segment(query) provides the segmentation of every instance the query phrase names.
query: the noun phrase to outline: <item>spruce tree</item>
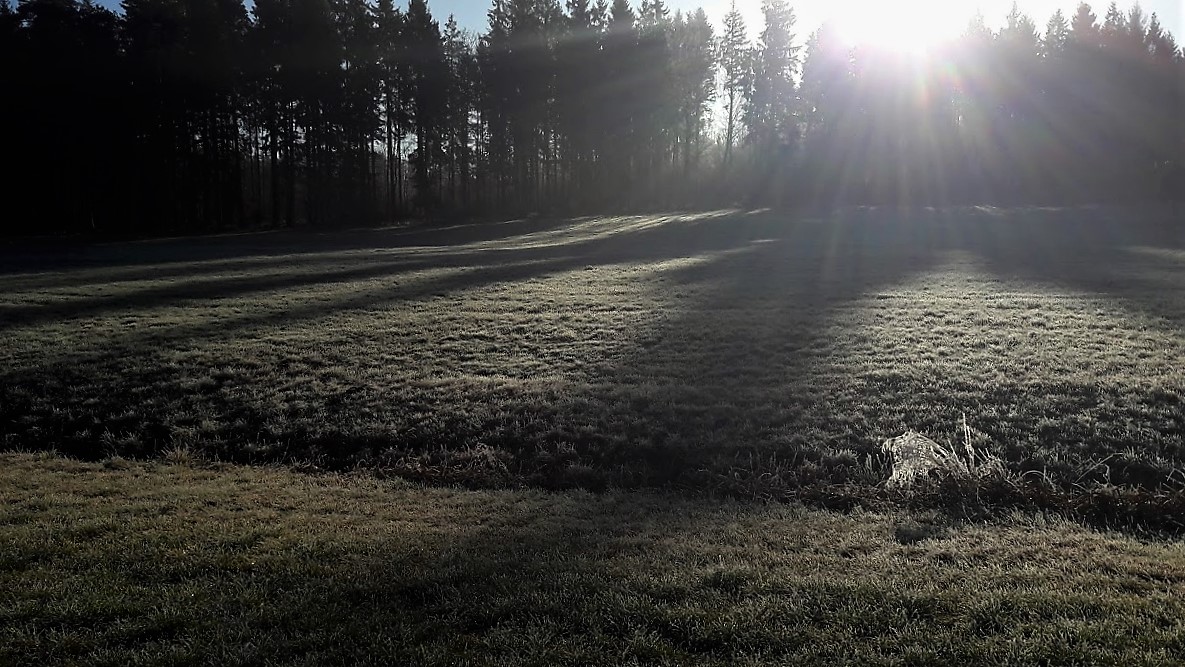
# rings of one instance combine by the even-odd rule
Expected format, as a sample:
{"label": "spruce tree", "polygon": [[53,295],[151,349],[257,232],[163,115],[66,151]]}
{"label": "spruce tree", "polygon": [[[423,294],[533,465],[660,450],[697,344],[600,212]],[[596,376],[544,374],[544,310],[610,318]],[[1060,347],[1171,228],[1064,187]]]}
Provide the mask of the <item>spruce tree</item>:
{"label": "spruce tree", "polygon": [[719,53],[725,102],[725,143],[724,166],[726,170],[731,166],[734,146],[737,141],[743,102],[746,96],[746,86],[750,79],[752,66],[751,49],[743,17],[733,0],[729,11],[723,20],[723,33],[720,38]]}

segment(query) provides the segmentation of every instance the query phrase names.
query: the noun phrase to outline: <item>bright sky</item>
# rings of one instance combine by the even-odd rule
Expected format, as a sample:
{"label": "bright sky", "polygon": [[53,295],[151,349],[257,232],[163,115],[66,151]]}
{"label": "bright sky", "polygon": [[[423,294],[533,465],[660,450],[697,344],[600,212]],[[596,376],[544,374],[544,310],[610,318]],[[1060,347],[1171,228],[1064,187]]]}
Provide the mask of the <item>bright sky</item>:
{"label": "bright sky", "polygon": [[[789,5],[795,9],[801,41],[825,20],[832,19],[850,39],[861,40],[888,32],[897,32],[890,40],[899,43],[917,38],[932,41],[960,33],[977,11],[983,14],[988,25],[994,29],[1002,25],[1013,4],[1013,0],[790,0]],[[1143,0],[1140,4],[1147,16],[1157,13],[1162,25],[1171,31],[1180,43],[1185,33],[1185,0]],[[1068,19],[1073,16],[1080,0],[1019,0],[1018,5],[1022,12],[1030,16],[1042,33],[1048,20],[1059,7]],[[667,0],[673,8],[693,8],[702,6],[716,25],[729,9],[730,0]],[[761,0],[737,0],[737,6],[744,14],[751,37],[760,30],[762,24],[760,8]],[[1110,0],[1088,0],[1101,24]],[[1126,13],[1133,4],[1133,0],[1119,0],[1120,7]],[[437,0],[438,4],[469,4],[464,0]]]}
{"label": "bright sky", "polygon": [[[827,18],[834,18],[853,39],[893,26],[907,34],[924,29],[929,32],[948,35],[960,33],[977,9],[982,12],[989,26],[997,29],[1011,9],[1013,0],[789,0],[797,16],[801,41]],[[443,19],[453,12],[464,27],[479,31],[485,28],[489,2],[485,0],[428,0],[433,13]],[[1185,0],[1144,0],[1140,3],[1147,15],[1156,12],[1163,26],[1171,30],[1181,43],[1185,38]],[[1033,18],[1040,31],[1054,11],[1061,8],[1068,18],[1073,15],[1079,0],[1019,0],[1020,9]],[[690,11],[702,6],[716,26],[720,21],[729,8],[730,0],[667,0],[669,8]],[[762,24],[760,9],[761,0],[737,0],[737,5],[745,15],[751,38],[756,36]],[[1110,0],[1089,0],[1101,23]],[[1132,4],[1132,0],[1120,0],[1120,6],[1126,12]],[[916,17],[929,17],[929,24],[919,24]],[[635,8],[641,0],[631,0]]]}
{"label": "bright sky", "polygon": [[[906,44],[932,41],[960,32],[977,9],[982,12],[989,26],[998,27],[1011,8],[1012,0],[789,0],[798,17],[800,42],[827,18],[835,19],[852,40],[892,32],[891,42]],[[480,32],[486,27],[486,13],[491,3],[487,0],[429,0],[430,9],[442,22],[450,13],[455,14],[462,26]],[[1179,42],[1185,42],[1185,0],[1143,0],[1141,4],[1146,14],[1157,13],[1163,26],[1170,29]],[[1019,0],[1021,10],[1031,16],[1040,30],[1056,9],[1061,8],[1068,18],[1073,15],[1079,0]],[[702,6],[717,26],[729,7],[730,0],[666,0],[672,9],[692,10]],[[744,14],[751,37],[755,37],[761,27],[760,0],[737,0],[737,4]],[[1091,3],[1101,23],[1109,0],[1095,0]],[[100,4],[117,8],[120,0],[100,0]],[[1121,0],[1120,5],[1126,12],[1132,4],[1130,0]],[[918,21],[917,17],[929,17],[925,22]],[[632,0],[636,7],[641,0]]]}

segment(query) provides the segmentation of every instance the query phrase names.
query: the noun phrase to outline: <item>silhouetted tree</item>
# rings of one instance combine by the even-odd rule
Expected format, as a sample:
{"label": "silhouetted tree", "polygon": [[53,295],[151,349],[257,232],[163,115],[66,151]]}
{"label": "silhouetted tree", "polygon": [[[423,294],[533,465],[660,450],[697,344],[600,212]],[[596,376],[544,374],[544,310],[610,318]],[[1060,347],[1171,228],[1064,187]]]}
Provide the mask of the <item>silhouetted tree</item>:
{"label": "silhouetted tree", "polygon": [[638,38],[635,28],[635,16],[627,0],[614,0],[610,8],[609,23],[602,41],[602,60],[608,87],[601,106],[606,124],[603,140],[604,151],[605,191],[607,202],[612,208],[628,207],[633,199],[635,167],[634,150],[637,145],[636,137],[640,132],[637,120],[639,106],[637,94],[641,80],[636,71],[641,64],[638,59]]}
{"label": "silhouetted tree", "polygon": [[447,116],[448,68],[444,53],[444,46],[438,22],[432,17],[424,0],[410,0],[406,14],[403,34],[410,65],[409,71],[410,83],[408,90],[412,112],[411,119],[416,141],[415,153],[411,156],[417,204],[423,209],[430,208],[440,200],[437,175],[442,159],[443,144],[442,137]]}
{"label": "silhouetted tree", "polygon": [[726,170],[731,166],[733,149],[737,139],[737,131],[742,110],[742,103],[746,95],[745,85],[750,81],[752,68],[751,49],[743,17],[733,1],[724,19],[723,30],[719,45],[720,61],[723,72],[723,87],[725,98],[725,112],[726,116],[724,166]]}
{"label": "silhouetted tree", "polygon": [[43,233],[50,230],[89,231],[123,220],[112,210],[121,204],[129,188],[118,178],[129,127],[123,113],[128,81],[118,39],[118,19],[114,14],[95,5],[67,0],[22,0],[14,10],[7,3],[0,13],[0,37],[3,41],[5,90],[4,154],[9,167],[0,187],[10,191],[5,198],[10,231]]}
{"label": "silhouetted tree", "polygon": [[710,117],[710,107],[715,98],[716,58],[714,33],[705,13],[701,9],[685,16],[677,14],[673,24],[672,47],[672,75],[671,80],[676,107],[675,134],[675,158],[682,163],[681,178],[685,184],[691,179],[693,165],[697,165],[702,152],[702,144],[706,131],[706,123]]}
{"label": "silhouetted tree", "polygon": [[1042,55],[1048,58],[1061,53],[1065,50],[1069,37],[1069,24],[1061,10],[1057,9],[1047,23],[1045,32],[1041,42]]}
{"label": "silhouetted tree", "polygon": [[1099,30],[1097,19],[1089,4],[1083,2],[1078,5],[1071,23],[1070,37],[1073,42],[1083,47],[1093,48],[1101,45]]}
{"label": "silhouetted tree", "polygon": [[[751,49],[739,11],[730,7],[718,42],[703,11],[673,12],[660,0],[564,0],[493,0],[482,35],[468,35],[451,17],[442,30],[425,0],[410,0],[404,12],[391,0],[187,0],[123,0],[121,16],[83,0],[0,0],[0,131],[11,170],[0,186],[19,214],[6,216],[3,232],[153,233],[222,230],[241,226],[353,224],[410,215],[628,209],[755,202],[1037,202],[1118,201],[1177,196],[1185,159],[1185,55],[1156,15],[1111,3],[1101,25],[1088,5],[1050,17],[1042,35],[1015,4],[997,34],[978,16],[960,38],[920,59],[867,44],[846,44],[829,25],[812,34],[800,63],[788,1],[765,0],[759,45]],[[723,81],[721,119],[711,118],[718,74]]]}
{"label": "silhouetted tree", "polygon": [[475,108],[476,58],[471,40],[460,29],[454,17],[450,16],[443,34],[445,63],[447,67],[446,83],[446,120],[444,125],[447,171],[448,202],[453,207],[467,208],[470,204],[472,169],[472,132],[471,119]]}
{"label": "silhouetted tree", "polygon": [[587,206],[598,199],[603,186],[597,172],[598,160],[604,157],[599,149],[606,131],[601,113],[609,102],[609,83],[604,75],[601,46],[607,9],[603,1],[595,4],[588,0],[568,0],[561,35],[555,48],[556,70],[555,91],[556,117],[559,148],[564,157],[565,180],[563,190],[563,198],[573,206]]}
{"label": "silhouetted tree", "polygon": [[793,11],[784,0],[763,0],[764,29],[753,58],[752,83],[748,86],[744,117],[748,142],[756,148],[760,178],[758,196],[768,200],[772,193],[785,190],[785,170],[799,139],[799,118],[796,98],[797,94],[795,80],[799,71],[798,47],[794,45],[793,28],[796,20]]}

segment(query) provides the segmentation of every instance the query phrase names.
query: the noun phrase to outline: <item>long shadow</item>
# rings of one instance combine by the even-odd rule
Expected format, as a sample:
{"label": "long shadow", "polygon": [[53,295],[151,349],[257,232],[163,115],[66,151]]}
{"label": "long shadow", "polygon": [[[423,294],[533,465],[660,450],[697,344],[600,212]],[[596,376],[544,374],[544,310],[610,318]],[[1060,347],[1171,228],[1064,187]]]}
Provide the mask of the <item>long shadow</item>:
{"label": "long shadow", "polygon": [[[726,248],[743,240],[744,233],[760,233],[749,225],[739,225],[716,216],[687,216],[681,224],[656,224],[632,230],[628,225],[614,233],[585,240],[577,234],[574,241],[541,247],[509,248],[482,248],[422,255],[414,249],[404,256],[351,256],[302,262],[286,258],[248,266],[253,274],[209,278],[204,266],[186,266],[182,275],[188,278],[104,296],[73,298],[48,304],[28,305],[0,304],[0,331],[49,321],[97,315],[112,311],[147,309],[189,301],[240,297],[261,292],[396,276],[424,269],[452,268],[484,269],[471,272],[468,287],[478,287],[485,283],[480,276],[501,276],[498,266],[524,266],[531,262],[539,262],[540,274],[585,263],[614,263],[655,259]],[[9,285],[25,292],[50,286],[19,281]],[[449,288],[462,287],[450,280]]]}
{"label": "long shadow", "polygon": [[[113,311],[128,312],[199,302],[248,296],[259,293],[386,278],[394,278],[419,271],[434,269],[482,269],[492,266],[516,267],[532,261],[545,262],[554,260],[554,252],[532,251],[495,251],[481,257],[452,255],[425,259],[410,258],[400,261],[385,261],[363,258],[323,263],[320,267],[302,267],[278,262],[276,267],[259,275],[241,275],[209,278],[193,277],[189,280],[175,281],[106,296],[75,298],[37,305],[18,305],[0,304],[0,332],[20,326],[28,326],[50,321],[100,315]],[[475,270],[471,283],[475,286],[481,283]],[[494,270],[490,276],[502,275]]]}
{"label": "long shadow", "polygon": [[[282,257],[278,262],[292,262],[294,257],[357,250],[378,250],[421,246],[443,248],[496,241],[539,232],[560,230],[581,224],[589,218],[534,218],[433,227],[421,227],[343,230],[332,232],[306,231],[278,231],[105,243],[56,239],[15,240],[0,244],[0,276],[51,271],[71,271],[100,268],[106,272],[95,281],[123,281],[182,275],[194,269],[186,266],[172,273],[163,266],[176,263],[228,263]],[[115,270],[123,267],[136,267],[154,265],[149,269]]]}
{"label": "long shadow", "polygon": [[763,217],[776,233],[756,237],[729,253],[667,274],[676,283],[701,287],[698,298],[680,308],[679,314],[653,331],[638,333],[639,348],[593,381],[594,401],[604,413],[571,417],[572,424],[595,424],[583,436],[560,425],[554,445],[573,441],[596,467],[626,466],[639,486],[672,484],[703,488],[744,484],[786,486],[814,481],[800,475],[807,457],[819,461],[828,443],[836,449],[855,448],[861,426],[819,407],[836,398],[827,394],[834,387],[813,385],[820,361],[818,351],[831,345],[830,317],[860,298],[870,297],[932,269],[954,245],[950,230],[939,216],[900,215],[881,211],[861,211],[829,217],[791,222],[773,214]]}
{"label": "long shadow", "polygon": [[[767,214],[693,218],[645,225],[619,233],[559,246],[434,259],[432,263],[457,269],[421,281],[365,287],[331,299],[213,321],[200,321],[152,330],[120,332],[93,349],[66,349],[5,373],[0,379],[8,388],[28,388],[51,376],[57,386],[69,386],[99,372],[118,373],[133,386],[151,386],[157,377],[127,378],[127,373],[168,373],[158,367],[135,371],[135,358],[153,350],[166,350],[198,340],[229,340],[260,327],[291,325],[356,308],[371,308],[503,282],[514,282],[590,266],[606,266],[634,262],[653,262],[672,258],[718,256],[697,268],[672,275],[675,280],[696,282],[705,271],[728,284],[734,272],[743,276],[718,294],[729,301],[727,289],[746,299],[777,282],[778,273],[806,262],[815,266],[807,272],[821,278],[808,286],[784,283],[791,300],[780,309],[802,327],[809,327],[828,300],[842,300],[926,265],[928,249],[906,244],[890,261],[876,257],[886,252],[883,245],[911,238],[899,229],[879,228],[883,234],[830,221],[795,222],[783,216]],[[646,456],[647,445],[634,438],[638,428],[613,429],[612,422],[639,423],[643,430],[660,438],[661,427],[622,415],[585,414],[571,415],[545,408],[547,415],[532,415],[533,406],[517,406],[505,420],[526,424],[517,433],[503,424],[481,424],[473,431],[425,435],[422,441],[337,443],[345,459],[352,458],[351,448],[380,449],[395,447],[419,449],[435,436],[462,448],[494,431],[504,434],[497,442],[524,456],[524,475],[547,485],[553,479],[555,458],[530,453],[537,437],[558,448],[572,440],[598,445],[583,453],[607,461],[620,443],[628,459],[635,460],[630,441]],[[97,300],[89,309],[90,314],[121,307],[144,308],[210,292],[199,282],[190,293],[187,286],[151,291],[134,300]],[[65,414],[65,422],[37,432],[57,440],[54,445],[77,454],[94,448],[86,439],[95,437],[94,426],[85,427]],[[295,287],[318,282],[318,274],[294,277],[264,277],[255,282],[219,281],[220,294]],[[333,275],[336,279],[373,278],[403,270],[400,265],[379,264]],[[265,419],[239,410],[237,436],[246,441],[259,437],[252,432]],[[22,402],[14,395],[7,401],[8,423],[14,432],[30,432],[13,421],[22,419]],[[144,430],[137,424],[110,413],[96,422],[111,429]],[[573,431],[600,421],[610,442],[594,442]],[[869,255],[866,263],[852,263],[843,258],[856,245]],[[164,441],[164,431],[147,429],[145,441]],[[606,376],[596,379],[604,387],[625,379]],[[645,473],[635,479],[641,483],[654,483],[653,475]],[[820,244],[831,244],[832,254],[820,252]],[[316,442],[316,449],[333,450],[329,443]],[[67,437],[71,431],[83,434],[81,438]],[[545,427],[548,433],[530,432]]]}
{"label": "long shadow", "polygon": [[986,269],[1000,276],[1101,297],[1146,318],[1169,321],[1175,333],[1185,332],[1185,254],[1170,259],[1164,256],[1185,249],[1185,221],[1174,216],[1170,208],[1149,207],[1144,209],[1035,209],[1012,211],[969,209],[963,214],[967,230],[966,247],[982,260]]}
{"label": "long shadow", "polygon": [[[1162,218],[1115,220],[1113,211],[1035,210],[1018,213],[984,210],[895,212],[871,209],[847,213],[679,273],[679,279],[711,281],[705,297],[683,309],[682,315],[644,337],[645,345],[602,378],[600,402],[615,408],[598,423],[608,433],[587,446],[590,457],[607,467],[624,459],[650,483],[672,482],[698,488],[724,487],[739,493],[774,496],[818,482],[868,481],[867,460],[877,458],[880,439],[913,430],[956,437],[958,420],[967,413],[999,455],[1018,471],[1046,471],[1079,483],[1106,481],[1157,486],[1185,460],[1185,398],[1168,388],[1150,387],[1139,390],[1049,377],[1038,383],[986,385],[976,378],[927,375],[909,367],[853,373],[845,359],[834,359],[835,349],[858,348],[877,323],[874,314],[858,328],[829,326],[828,317],[859,298],[893,298],[877,293],[927,271],[952,254],[968,257],[1001,278],[1064,288],[1113,300],[1121,307],[1154,319],[1169,320],[1168,332],[1185,332],[1185,258],[1134,252],[1133,247],[1172,251],[1183,247],[1180,228]],[[1112,469],[1092,465],[1110,455],[1128,456]]]}
{"label": "long shadow", "polygon": [[[690,217],[677,224],[656,224],[644,228],[562,246],[467,253],[406,262],[379,262],[374,265],[334,272],[221,279],[168,285],[123,295],[76,301],[58,305],[8,308],[0,322],[0,331],[28,324],[113,311],[134,315],[136,310],[176,304],[182,299],[201,300],[246,295],[254,292],[384,277],[398,278],[402,273],[424,269],[449,269],[443,274],[420,280],[395,281],[355,290],[335,298],[315,301],[286,308],[137,331],[124,331],[105,341],[104,352],[82,352],[66,349],[39,364],[82,368],[116,350],[165,349],[179,341],[231,339],[242,332],[263,327],[293,324],[359,308],[376,308],[431,296],[481,288],[494,283],[521,281],[580,268],[660,260],[735,249],[751,241],[785,233],[790,224],[779,218],[747,216],[723,219]],[[15,383],[24,372],[17,370],[0,378]]]}
{"label": "long shadow", "polygon": [[[1025,453],[1045,449],[1057,453],[1057,432],[1028,432],[1044,415],[1012,387],[986,388],[948,377],[933,381],[903,373],[851,377],[827,358],[837,335],[858,341],[862,331],[834,326],[833,315],[935,268],[953,252],[974,255],[997,274],[1108,292],[1132,307],[1163,316],[1163,307],[1140,296],[1155,283],[1131,281],[1097,285],[1099,275],[1126,276],[1126,247],[1177,248],[1174,232],[1151,225],[1114,232],[1099,219],[1096,234],[1085,234],[1075,211],[1034,212],[1017,219],[991,211],[888,211],[867,208],[821,219],[766,213],[633,222],[616,233],[575,238],[554,246],[448,252],[406,262],[377,262],[357,268],[294,276],[220,280],[212,292],[199,281],[144,294],[129,303],[98,299],[88,314],[126,307],[145,308],[179,299],[248,294],[260,290],[297,288],[326,280],[394,279],[321,300],[217,321],[190,322],[154,331],[117,333],[105,349],[67,350],[0,375],[5,387],[29,389],[53,375],[58,386],[102,368],[108,373],[129,365],[120,355],[142,356],[183,343],[232,340],[246,332],[316,320],[330,315],[599,266],[694,258],[692,265],[666,271],[664,278],[694,295],[671,305],[672,318],[630,331],[632,350],[596,369],[573,397],[553,392],[532,403],[512,402],[478,416],[435,415],[429,427],[392,428],[374,435],[288,433],[283,457],[320,459],[341,466],[418,456],[433,449],[463,452],[479,444],[508,455],[503,476],[483,477],[470,467],[449,476],[425,465],[423,479],[469,483],[528,483],[540,486],[647,486],[675,484],[701,488],[744,486],[762,494],[817,482],[864,482],[879,436],[952,425],[971,398],[988,401],[982,408],[1014,410],[1015,415],[984,426],[994,439],[1016,443],[1012,461],[1038,470],[1045,461]],[[95,422],[144,434],[143,442],[167,442],[168,431],[124,418],[117,399],[108,413],[41,414],[33,430],[24,422],[26,402],[12,392],[0,420],[17,445],[46,444],[79,454],[94,453]],[[220,457],[239,459],[234,447],[266,437],[260,424],[273,416],[256,405],[224,405],[227,423]],[[1067,413],[1116,399],[1081,387],[1058,406]],[[310,398],[350,415],[353,402],[348,396]],[[131,371],[130,386],[152,386],[158,369]],[[1183,459],[1170,425],[1162,424],[1168,456]],[[441,274],[402,282],[403,273],[429,267],[450,269]],[[1084,436],[1090,444],[1116,448],[1111,431]],[[1026,391],[1067,393],[1052,382]],[[1050,261],[1053,247],[1060,247],[1067,263]],[[1156,259],[1162,273],[1171,271],[1173,259]]]}

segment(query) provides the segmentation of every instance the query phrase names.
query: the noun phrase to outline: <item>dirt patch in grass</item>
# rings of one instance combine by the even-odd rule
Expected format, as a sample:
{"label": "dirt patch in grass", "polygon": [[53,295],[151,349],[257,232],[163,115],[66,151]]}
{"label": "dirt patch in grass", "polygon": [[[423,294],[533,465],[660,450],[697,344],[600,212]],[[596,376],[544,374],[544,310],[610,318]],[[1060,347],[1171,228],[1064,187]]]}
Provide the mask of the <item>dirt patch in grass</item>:
{"label": "dirt patch in grass", "polygon": [[986,494],[1004,506],[1073,507],[1109,526],[1141,521],[1181,504],[1185,478],[1185,229],[1163,212],[1126,209],[974,209],[895,211],[862,208],[823,218],[740,212],[578,220],[411,233],[385,232],[334,236],[282,235],[77,248],[40,271],[0,276],[0,432],[6,449],[51,449],[93,460],[108,456],[157,457],[168,451],[237,462],[297,461],[338,471],[360,467],[410,479],[481,487],[608,488],[670,487],[851,506],[876,495],[888,469],[879,442],[911,428],[937,439],[957,439],[964,413],[987,451],[1005,461],[1011,485]]}

